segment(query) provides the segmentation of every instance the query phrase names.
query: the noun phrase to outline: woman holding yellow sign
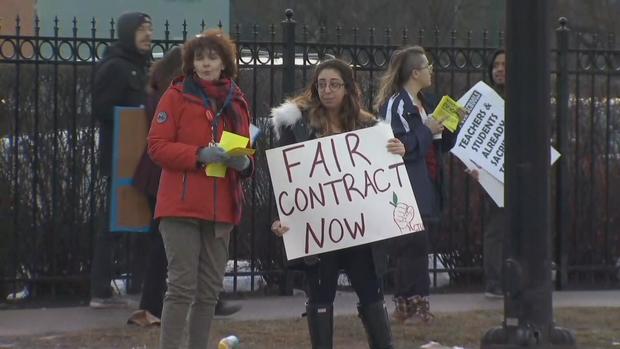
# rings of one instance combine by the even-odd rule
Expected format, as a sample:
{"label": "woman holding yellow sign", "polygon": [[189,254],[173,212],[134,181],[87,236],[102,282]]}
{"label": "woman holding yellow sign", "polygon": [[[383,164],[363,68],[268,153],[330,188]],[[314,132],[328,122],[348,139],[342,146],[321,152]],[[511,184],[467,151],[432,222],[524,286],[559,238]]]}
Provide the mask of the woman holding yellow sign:
{"label": "woman holding yellow sign", "polygon": [[183,76],[173,81],[162,97],[155,113],[148,138],[149,155],[162,169],[154,217],[160,219],[160,228],[168,261],[168,286],[162,310],[160,348],[179,348],[187,321],[190,348],[206,348],[208,341],[209,331],[222,283],[227,260],[230,233],[234,225],[240,222],[243,203],[242,178],[250,176],[253,169],[249,140],[250,118],[247,103],[242,92],[232,80],[237,73],[235,44],[220,30],[210,30],[187,41],[183,48]]}
{"label": "woman holding yellow sign", "polygon": [[[394,302],[396,306],[392,318],[398,322],[428,322],[433,319],[428,298],[430,284],[428,260],[429,244],[428,231],[438,222],[442,204],[442,164],[441,155],[454,145],[456,134],[444,129],[446,124],[451,130],[454,125],[448,118],[453,116],[449,108],[436,108],[435,102],[422,90],[431,86],[433,69],[422,47],[412,46],[394,52],[387,70],[381,81],[379,91],[374,105],[384,119],[391,124],[394,134],[405,146],[405,154],[403,158],[426,230],[394,239],[392,254],[396,262]],[[443,106],[449,101],[445,100]]]}

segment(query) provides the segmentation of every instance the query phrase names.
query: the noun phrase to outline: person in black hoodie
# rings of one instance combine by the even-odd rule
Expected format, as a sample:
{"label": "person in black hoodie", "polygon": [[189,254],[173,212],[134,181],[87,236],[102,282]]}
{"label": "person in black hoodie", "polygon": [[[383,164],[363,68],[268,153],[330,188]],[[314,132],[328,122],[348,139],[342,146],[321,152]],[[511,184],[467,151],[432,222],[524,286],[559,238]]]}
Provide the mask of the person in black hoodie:
{"label": "person in black hoodie", "polygon": [[[485,279],[485,296],[488,298],[503,298],[502,276],[503,254],[503,240],[506,218],[505,210],[501,207],[497,206],[490,197],[486,196],[484,204],[484,215],[485,221],[483,235],[483,263]],[[505,51],[502,49],[495,51],[491,58],[491,63],[488,68],[488,77],[491,85],[496,92],[504,99],[506,77],[505,74]],[[479,175],[477,170],[473,170],[469,173],[477,180]]]}
{"label": "person in black hoodie", "polygon": [[151,56],[152,25],[150,16],[144,13],[136,12],[122,14],[118,19],[117,24],[118,41],[107,48],[97,65],[93,90],[93,114],[99,123],[99,138],[100,150],[99,169],[106,182],[106,206],[103,213],[104,221],[95,238],[94,253],[91,268],[91,297],[90,306],[94,308],[105,308],[126,305],[122,301],[114,298],[110,283],[112,275],[112,268],[111,251],[114,237],[109,231],[108,213],[109,209],[109,194],[111,185],[114,118],[114,106],[121,106],[139,107],[146,104],[147,94],[146,86],[148,81],[147,73],[149,60]]}

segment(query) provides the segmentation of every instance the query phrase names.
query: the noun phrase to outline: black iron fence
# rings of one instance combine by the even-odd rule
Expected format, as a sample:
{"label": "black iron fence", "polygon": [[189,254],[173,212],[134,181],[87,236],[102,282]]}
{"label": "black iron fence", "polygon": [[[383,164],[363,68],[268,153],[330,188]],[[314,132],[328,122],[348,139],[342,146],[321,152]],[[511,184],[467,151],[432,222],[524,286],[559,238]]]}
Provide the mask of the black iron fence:
{"label": "black iron fence", "polygon": [[[0,37],[0,297],[26,289],[36,296],[87,295],[93,236],[103,219],[104,186],[97,170],[98,153],[97,125],[91,114],[94,64],[114,38],[114,22],[107,37],[98,36],[94,19],[90,33],[78,33],[75,18],[71,36],[59,36],[58,19],[54,25],[54,36],[42,36],[36,19],[33,35],[23,35],[18,18],[14,34]],[[294,276],[286,272],[281,241],[269,232],[272,204],[271,189],[264,151],[273,144],[268,122],[270,108],[305,85],[314,65],[328,54],[342,58],[352,63],[369,107],[377,87],[377,80],[396,47],[418,43],[426,48],[435,67],[433,91],[438,95],[448,94],[458,97],[479,80],[487,80],[490,55],[503,44],[503,34],[423,31],[369,29],[365,34],[355,27],[346,36],[351,39],[343,43],[345,29],[337,27],[330,33],[324,26],[317,31],[295,23],[291,11],[281,24],[264,27],[231,28],[231,36],[237,40],[240,71],[239,84],[249,98],[253,112],[253,122],[266,131],[258,144],[258,169],[255,177],[246,184],[247,205],[243,222],[235,231],[231,246],[232,266],[228,273],[237,291],[239,278],[247,278],[253,291],[258,277],[265,281],[268,288],[286,292],[296,283]],[[563,155],[553,169],[554,181],[552,190],[555,216],[553,232],[557,287],[617,287],[620,252],[620,198],[616,195],[620,190],[620,56],[612,32],[605,37],[573,33],[562,20],[556,32],[557,42],[549,57],[552,63],[554,144]],[[459,161],[449,157],[445,160],[448,171],[446,182],[448,199],[440,231],[433,238],[433,282],[437,283],[448,275],[450,288],[477,287],[481,284],[482,238],[485,194],[464,172]],[[143,236],[124,234],[119,238],[114,260],[116,275],[125,275],[139,258],[132,246],[144,243]],[[153,42],[153,55],[155,59],[184,40],[172,40],[167,22],[165,38]],[[183,24],[182,38],[193,35]]]}

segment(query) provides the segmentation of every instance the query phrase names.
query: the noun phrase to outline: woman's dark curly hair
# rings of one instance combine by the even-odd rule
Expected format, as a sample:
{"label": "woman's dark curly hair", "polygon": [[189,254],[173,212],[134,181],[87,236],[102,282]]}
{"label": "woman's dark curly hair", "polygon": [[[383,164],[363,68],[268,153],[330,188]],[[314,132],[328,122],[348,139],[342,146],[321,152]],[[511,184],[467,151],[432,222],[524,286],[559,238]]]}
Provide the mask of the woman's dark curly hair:
{"label": "woman's dark curly hair", "polygon": [[234,42],[224,32],[219,29],[210,29],[187,41],[183,47],[183,64],[182,71],[185,76],[191,76],[194,72],[194,59],[197,54],[206,53],[211,51],[217,54],[221,59],[225,69],[222,72],[222,78],[229,78],[233,79],[237,77],[236,47]]}

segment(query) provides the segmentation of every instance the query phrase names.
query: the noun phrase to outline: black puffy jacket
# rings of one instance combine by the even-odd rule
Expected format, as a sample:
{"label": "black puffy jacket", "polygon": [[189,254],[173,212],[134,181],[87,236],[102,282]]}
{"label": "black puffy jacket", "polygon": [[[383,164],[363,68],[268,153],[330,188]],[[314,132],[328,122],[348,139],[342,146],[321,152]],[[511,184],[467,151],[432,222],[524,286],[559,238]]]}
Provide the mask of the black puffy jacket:
{"label": "black puffy jacket", "polygon": [[119,40],[106,49],[101,60],[97,63],[93,91],[93,114],[100,124],[99,142],[100,146],[100,169],[103,176],[110,176],[112,167],[112,150],[114,123],[114,106],[129,106],[136,107],[145,105],[147,97],[146,87],[148,80],[148,61],[151,53],[140,53],[135,45],[135,32],[144,23],[151,20],[147,14],[134,12],[122,15],[118,21],[117,28]]}

